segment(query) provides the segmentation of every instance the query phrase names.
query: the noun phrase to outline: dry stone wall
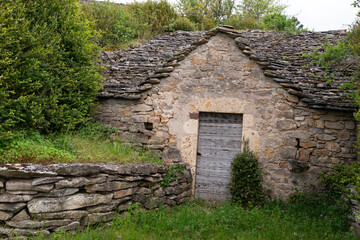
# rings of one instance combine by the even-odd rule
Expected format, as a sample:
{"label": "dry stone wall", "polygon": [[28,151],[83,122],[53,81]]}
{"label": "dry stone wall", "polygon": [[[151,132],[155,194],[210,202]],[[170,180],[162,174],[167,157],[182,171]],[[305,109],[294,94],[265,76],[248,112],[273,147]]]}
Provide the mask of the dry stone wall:
{"label": "dry stone wall", "polygon": [[28,236],[41,234],[48,235],[53,232],[81,229],[89,225],[107,222],[113,219],[115,214],[124,212],[135,202],[148,209],[156,208],[160,205],[176,205],[185,202],[191,195],[191,174],[183,163],[184,171],[177,171],[178,179],[172,179],[168,185],[161,187],[164,175],[168,172],[170,166],[160,165],[123,165],[111,163],[103,164],[56,164],[44,166],[27,164],[17,164],[0,167],[0,237]]}
{"label": "dry stone wall", "polygon": [[183,161],[191,165],[192,174],[195,174],[198,134],[198,122],[199,112],[211,112],[243,114],[243,128],[242,136],[250,140],[250,147],[258,154],[265,179],[265,187],[271,190],[274,197],[286,197],[295,189],[308,188],[313,185],[320,186],[319,173],[329,171],[332,164],[356,161],[356,151],[354,147],[356,136],[355,124],[352,112],[308,108],[308,103],[291,94],[272,78],[265,76],[260,66],[239,50],[234,40],[223,34],[211,37],[208,43],[199,46],[174,68],[168,77],[162,79],[160,83],[141,95],[141,99],[135,101],[118,99],[100,99],[99,119],[108,124],[118,128],[122,136],[129,141],[159,151],[162,155],[164,161],[174,162]]}

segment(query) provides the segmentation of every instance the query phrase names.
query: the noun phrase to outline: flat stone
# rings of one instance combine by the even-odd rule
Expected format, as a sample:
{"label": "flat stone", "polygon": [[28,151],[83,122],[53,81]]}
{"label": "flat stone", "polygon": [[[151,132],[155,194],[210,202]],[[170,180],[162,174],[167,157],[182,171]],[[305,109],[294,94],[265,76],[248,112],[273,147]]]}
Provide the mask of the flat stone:
{"label": "flat stone", "polygon": [[161,176],[157,177],[155,177],[149,176],[151,177],[145,177],[144,180],[146,181],[153,182],[158,183],[156,182],[161,182],[163,180]]}
{"label": "flat stone", "polygon": [[122,211],[127,210],[132,203],[131,201],[128,201],[124,203],[119,205],[117,208],[118,211]]}
{"label": "flat stone", "polygon": [[17,180],[10,180],[6,182],[6,188],[7,190],[18,191],[32,191],[45,192],[49,192],[54,186],[53,184],[49,184],[34,186],[32,184],[33,180],[29,179],[21,179]]}
{"label": "flat stone", "polygon": [[99,223],[103,223],[111,221],[114,218],[115,212],[108,212],[106,213],[97,213],[89,214],[89,220],[88,224],[91,225]]}
{"label": "flat stone", "polygon": [[12,212],[17,212],[22,209],[26,206],[26,203],[0,203],[0,210],[4,210]]}
{"label": "flat stone", "polygon": [[280,156],[285,159],[294,159],[296,155],[297,152],[297,148],[295,147],[282,147],[279,151]]}
{"label": "flat stone", "polygon": [[83,177],[77,177],[79,178],[65,179],[60,181],[56,183],[55,184],[56,188],[76,188],[81,187],[85,185],[89,184],[89,180],[87,178]]}
{"label": "flat stone", "polygon": [[335,140],[336,138],[335,136],[327,134],[318,134],[317,137],[318,140],[327,141]]}
{"label": "flat stone", "polygon": [[98,204],[102,204],[110,202],[114,194],[103,195],[97,194],[76,194],[71,196],[60,198],[40,198],[34,199],[28,203],[28,208],[30,213],[36,213],[55,212],[78,209],[80,208],[97,205]]}
{"label": "flat stone", "polygon": [[60,176],[56,176],[58,177],[49,177],[37,178],[32,181],[32,185],[35,186],[46,184],[54,183],[60,180],[64,179],[64,177]]}
{"label": "flat stone", "polygon": [[48,177],[57,176],[57,173],[50,170],[45,166],[34,164],[22,164],[20,165],[10,164],[3,167],[0,167],[0,176],[11,179],[14,178],[25,178],[44,177]]}
{"label": "flat stone", "polygon": [[317,143],[316,145],[316,142],[312,141],[300,141],[300,147],[305,148],[309,148],[316,147]]}
{"label": "flat stone", "polygon": [[57,227],[59,228],[54,229],[54,232],[65,231],[75,230],[80,228],[80,223],[77,221],[73,222],[71,222],[71,223],[65,226]]}
{"label": "flat stone", "polygon": [[38,197],[63,197],[67,196],[72,195],[79,191],[79,188],[64,188],[60,189],[55,189],[51,190],[49,193],[41,193],[36,196]]}
{"label": "flat stone", "polygon": [[133,194],[139,189],[137,188],[129,188],[131,189],[127,189],[114,192],[114,194],[113,198],[115,199],[125,197]]}
{"label": "flat stone", "polygon": [[120,178],[125,181],[131,182],[136,181],[142,180],[144,178],[141,176],[128,176]]}
{"label": "flat stone", "polygon": [[346,129],[351,129],[349,130],[355,129],[355,122],[351,121],[346,121],[345,124]]}
{"label": "flat stone", "polygon": [[36,221],[31,220],[13,221],[8,221],[7,224],[9,226],[17,228],[23,228],[28,229],[28,228],[32,229],[36,228],[40,228],[57,227],[67,225],[71,223],[72,221],[73,220],[65,219],[59,220],[58,218],[58,220],[54,220]]}
{"label": "flat stone", "polygon": [[134,108],[133,106],[133,111],[138,112],[148,112],[153,110],[152,107],[145,104],[140,104],[136,105]]}
{"label": "flat stone", "polygon": [[13,213],[10,212],[0,211],[0,220],[5,221],[9,219],[13,216]]}
{"label": "flat stone", "polygon": [[106,204],[103,204],[91,207],[89,207],[86,209],[88,213],[94,213],[107,212],[112,211],[116,209],[117,209],[118,205],[131,199],[130,197],[125,197],[127,198],[113,199],[110,203]]}
{"label": "flat stone", "polygon": [[296,127],[296,123],[295,125],[294,121],[288,120],[280,120],[278,121],[277,122],[277,128],[281,130],[288,130],[295,129]]}
{"label": "flat stone", "polygon": [[175,187],[166,187],[164,190],[165,194],[167,195],[171,195],[175,194],[176,190],[175,192]]}
{"label": "flat stone", "polygon": [[145,188],[139,188],[139,190],[135,193],[138,195],[147,195],[151,194],[152,190],[151,192],[151,189]]}
{"label": "flat stone", "polygon": [[80,211],[68,211],[52,213],[44,213],[34,214],[34,217],[38,219],[68,219],[79,220],[84,217],[87,216],[87,212],[82,210]]}
{"label": "flat stone", "polygon": [[339,130],[344,129],[344,124],[341,122],[335,122],[325,121],[325,126],[326,128]]}
{"label": "flat stone", "polygon": [[338,140],[349,140],[350,136],[350,133],[348,132],[338,132],[337,137]]}
{"label": "flat stone", "polygon": [[311,149],[300,148],[299,151],[299,160],[302,161],[310,161],[310,159]]}
{"label": "flat stone", "polygon": [[30,218],[30,217],[27,213],[25,209],[24,209],[16,215],[10,220],[12,221],[16,221],[29,220]]}
{"label": "flat stone", "polygon": [[14,195],[34,195],[38,193],[37,191],[6,191],[6,193]]}
{"label": "flat stone", "polygon": [[114,176],[109,176],[106,174],[102,175],[104,176],[93,177],[87,178],[88,182],[88,184],[97,184],[102,183],[106,181],[109,181],[109,177],[110,178]]}
{"label": "flat stone", "polygon": [[339,152],[341,151],[341,147],[338,143],[334,142],[329,142],[325,143],[325,149],[329,150],[330,151]]}
{"label": "flat stone", "polygon": [[30,201],[33,197],[34,196],[28,195],[13,195],[4,193],[6,194],[0,194],[0,203],[8,203],[25,202]]}
{"label": "flat stone", "polygon": [[160,189],[158,189],[154,192],[154,196],[157,197],[161,198],[165,196],[165,193],[161,187]]}
{"label": "flat stone", "polygon": [[0,227],[0,233],[3,234],[10,236],[41,236],[39,235],[49,236],[50,234],[50,232],[46,230],[38,230],[20,229],[8,228]]}
{"label": "flat stone", "polygon": [[96,164],[90,164],[71,163],[67,164],[56,164],[48,165],[48,168],[53,171],[60,175],[71,176],[83,176],[95,174],[99,173],[102,169],[100,165]]}
{"label": "flat stone", "polygon": [[87,192],[106,191],[111,191],[123,189],[131,188],[136,186],[140,184],[137,182],[125,182],[113,181],[115,182],[111,182],[100,184],[89,185],[85,186],[85,188]]}

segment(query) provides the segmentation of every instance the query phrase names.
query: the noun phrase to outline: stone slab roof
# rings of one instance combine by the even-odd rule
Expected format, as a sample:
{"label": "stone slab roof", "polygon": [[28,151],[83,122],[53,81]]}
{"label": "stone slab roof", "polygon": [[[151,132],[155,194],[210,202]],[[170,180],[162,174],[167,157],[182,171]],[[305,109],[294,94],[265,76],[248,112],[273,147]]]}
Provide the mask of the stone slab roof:
{"label": "stone slab roof", "polygon": [[210,38],[218,33],[223,33],[234,39],[240,50],[260,65],[267,77],[271,77],[290,93],[297,96],[303,101],[309,103],[310,108],[354,111],[355,105],[346,97],[346,93],[338,88],[342,83],[350,81],[356,69],[355,59],[348,59],[342,62],[337,66],[338,70],[330,83],[324,78],[320,76],[326,73],[323,68],[311,64],[312,59],[303,57],[303,54],[308,54],[317,49],[323,48],[323,44],[327,42],[334,44],[346,36],[345,31],[309,32],[304,32],[298,35],[290,36],[280,32],[254,30],[238,31],[229,26],[221,26],[206,32],[190,32],[180,31],[158,35],[145,44],[138,47],[133,47],[123,51],[103,52],[101,59],[105,68],[103,73],[106,78],[103,89],[99,93],[99,98],[112,98],[141,99],[141,93],[152,88],[152,85],[159,83],[161,78],[169,76],[171,71],[192,51],[200,45],[208,42]]}

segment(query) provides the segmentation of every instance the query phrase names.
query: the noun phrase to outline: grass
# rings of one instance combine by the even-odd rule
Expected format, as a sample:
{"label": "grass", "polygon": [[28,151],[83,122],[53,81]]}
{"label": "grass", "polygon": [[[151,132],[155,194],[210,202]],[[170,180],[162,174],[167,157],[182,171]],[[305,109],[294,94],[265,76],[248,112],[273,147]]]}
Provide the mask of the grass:
{"label": "grass", "polygon": [[[163,207],[156,211],[145,212],[135,206],[130,209],[130,214],[117,216],[110,227],[100,226],[96,228],[88,228],[80,232],[66,233],[57,233],[49,239],[75,239],[80,240],[121,239],[131,240],[148,239],[160,240],[200,239],[277,239],[339,239],[343,240],[354,239],[355,235],[349,228],[346,207],[343,201],[329,201],[321,197],[309,197],[305,195],[301,195],[295,199],[291,200],[288,204],[279,201],[267,203],[261,208],[244,209],[238,205],[228,203],[218,206],[208,206],[201,203],[195,202],[171,208]],[[39,236],[34,239],[41,240],[46,238]]]}
{"label": "grass", "polygon": [[114,139],[113,135],[116,134],[115,130],[109,127],[104,126],[98,123],[91,123],[75,132],[71,132],[48,135],[42,135],[36,132],[22,132],[17,134],[18,136],[10,145],[5,148],[0,149],[0,163],[22,163],[27,162],[44,164],[70,162],[84,163],[97,162],[114,162],[126,164],[138,164],[145,163],[162,164],[161,160],[150,150],[138,149],[128,144],[122,143]]}

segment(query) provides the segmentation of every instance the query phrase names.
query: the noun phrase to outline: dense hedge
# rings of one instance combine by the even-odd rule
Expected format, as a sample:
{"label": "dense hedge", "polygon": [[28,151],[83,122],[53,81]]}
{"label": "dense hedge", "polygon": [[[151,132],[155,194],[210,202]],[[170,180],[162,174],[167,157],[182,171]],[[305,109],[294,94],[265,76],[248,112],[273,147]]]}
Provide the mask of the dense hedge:
{"label": "dense hedge", "polygon": [[0,4],[0,144],[11,138],[14,130],[25,129],[34,129],[43,132],[47,132],[73,128],[87,119],[93,108],[93,102],[99,89],[101,77],[98,72],[99,67],[94,64],[100,50],[93,41],[95,34],[91,29],[89,22],[80,14],[76,0],[38,0],[34,1],[22,0],[2,0]]}

